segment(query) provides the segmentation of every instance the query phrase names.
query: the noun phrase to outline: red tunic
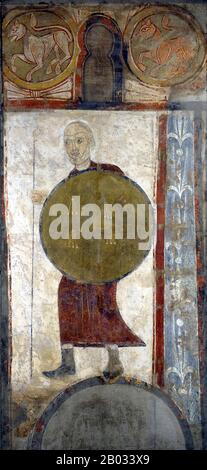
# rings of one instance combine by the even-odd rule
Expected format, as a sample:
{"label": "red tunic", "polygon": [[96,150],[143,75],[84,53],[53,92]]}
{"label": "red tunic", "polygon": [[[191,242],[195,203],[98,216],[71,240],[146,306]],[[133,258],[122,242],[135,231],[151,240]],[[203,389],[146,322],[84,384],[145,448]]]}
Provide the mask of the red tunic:
{"label": "red tunic", "polygon": [[[116,293],[117,281],[106,283],[101,285],[80,283],[63,276],[60,282],[58,292],[58,302],[61,344],[71,343],[75,346],[103,346],[107,344],[115,344],[119,346],[145,346],[145,344],[140,338],[135,335],[125,323],[120,314],[116,301]],[[122,174],[124,173],[116,166],[108,164],[100,164],[99,168],[116,172]],[[97,169],[97,163],[91,161],[90,168]],[[70,174],[70,176],[80,173],[75,169]]]}

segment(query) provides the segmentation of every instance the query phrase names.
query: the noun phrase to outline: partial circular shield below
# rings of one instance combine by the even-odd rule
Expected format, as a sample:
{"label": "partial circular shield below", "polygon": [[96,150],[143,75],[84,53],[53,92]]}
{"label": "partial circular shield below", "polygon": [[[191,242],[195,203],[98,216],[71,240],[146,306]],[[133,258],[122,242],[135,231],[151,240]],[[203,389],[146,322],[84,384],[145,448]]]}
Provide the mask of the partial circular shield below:
{"label": "partial circular shield below", "polygon": [[[50,261],[68,278],[88,283],[104,283],[119,279],[131,272],[139,265],[149,252],[152,229],[151,225],[151,204],[149,198],[139,186],[127,177],[108,171],[87,170],[75,176],[69,177],[58,184],[50,194],[44,204],[40,219],[40,232],[43,248]],[[115,217],[115,211],[110,219],[107,205],[113,205],[119,204]],[[87,239],[89,232],[92,232],[92,239]],[[112,235],[110,237],[110,226]],[[76,233],[74,239],[74,229]],[[94,206],[85,206],[90,204]]]}
{"label": "partial circular shield below", "polygon": [[191,433],[187,421],[176,406],[167,395],[152,386],[142,383],[137,384],[136,379],[121,378],[114,384],[103,384],[102,378],[95,377],[79,382],[63,391],[52,401],[37,422],[28,442],[28,448],[38,450],[81,450],[114,450],[141,450],[145,449],[158,450],[176,450],[193,449],[193,443]]}

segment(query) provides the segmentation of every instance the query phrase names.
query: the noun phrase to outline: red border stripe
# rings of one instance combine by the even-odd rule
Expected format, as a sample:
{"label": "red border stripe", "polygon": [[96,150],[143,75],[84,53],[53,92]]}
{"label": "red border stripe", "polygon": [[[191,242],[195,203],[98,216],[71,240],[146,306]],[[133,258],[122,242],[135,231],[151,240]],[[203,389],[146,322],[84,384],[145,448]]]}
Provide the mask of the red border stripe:
{"label": "red border stripe", "polygon": [[156,385],[163,387],[164,385],[164,237],[165,233],[164,229],[165,225],[165,204],[166,182],[166,153],[167,131],[167,115],[161,115],[159,118],[159,139],[158,162],[158,172],[156,188],[157,212],[157,239],[155,251],[155,262],[156,282],[155,303],[154,326],[153,351],[153,372],[155,379]]}

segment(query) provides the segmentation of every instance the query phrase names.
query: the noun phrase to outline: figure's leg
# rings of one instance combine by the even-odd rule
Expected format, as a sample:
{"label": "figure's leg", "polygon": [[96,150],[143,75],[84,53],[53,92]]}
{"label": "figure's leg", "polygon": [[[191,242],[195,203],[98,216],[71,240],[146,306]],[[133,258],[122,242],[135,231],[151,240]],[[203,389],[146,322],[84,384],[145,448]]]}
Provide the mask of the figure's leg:
{"label": "figure's leg", "polygon": [[106,367],[103,372],[103,375],[106,380],[109,380],[120,377],[123,373],[124,369],[119,356],[119,350],[118,346],[113,344],[114,345],[107,345],[106,348],[108,352],[108,363]]}
{"label": "figure's leg", "polygon": [[66,375],[72,375],[76,373],[75,365],[74,354],[73,342],[71,334],[72,321],[74,318],[73,304],[74,298],[74,293],[72,288],[71,283],[67,278],[63,276],[60,282],[58,290],[58,309],[60,332],[60,337],[62,360],[60,365],[57,369],[50,371],[46,371],[42,373],[49,378],[57,378]]}
{"label": "figure's leg", "polygon": [[61,377],[67,375],[71,375],[75,374],[76,370],[75,369],[74,350],[73,345],[69,344],[64,344],[61,346],[61,350],[62,358],[61,364],[57,369],[50,371],[44,371],[43,373],[46,377],[51,378],[56,378]]}

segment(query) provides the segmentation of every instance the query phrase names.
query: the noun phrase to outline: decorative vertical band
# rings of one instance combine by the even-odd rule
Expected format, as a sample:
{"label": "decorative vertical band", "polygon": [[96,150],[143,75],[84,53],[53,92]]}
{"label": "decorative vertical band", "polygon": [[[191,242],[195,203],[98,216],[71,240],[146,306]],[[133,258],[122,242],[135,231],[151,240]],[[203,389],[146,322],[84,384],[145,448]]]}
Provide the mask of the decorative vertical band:
{"label": "decorative vertical band", "polygon": [[162,388],[164,385],[164,238],[165,216],[165,203],[166,181],[166,138],[167,116],[166,114],[159,117],[159,139],[158,162],[158,172],[156,192],[157,208],[157,239],[155,255],[156,288],[155,301],[156,309],[155,307],[154,330],[154,349],[153,370],[155,378],[154,383]]}
{"label": "decorative vertical band", "polygon": [[193,113],[187,112],[174,112],[169,115],[168,122],[167,147],[167,178],[165,220],[165,309],[164,313],[165,333],[165,385],[171,397],[180,408],[190,424],[200,424],[200,404],[198,322],[197,287],[196,246],[195,205],[194,168],[194,128]]}

